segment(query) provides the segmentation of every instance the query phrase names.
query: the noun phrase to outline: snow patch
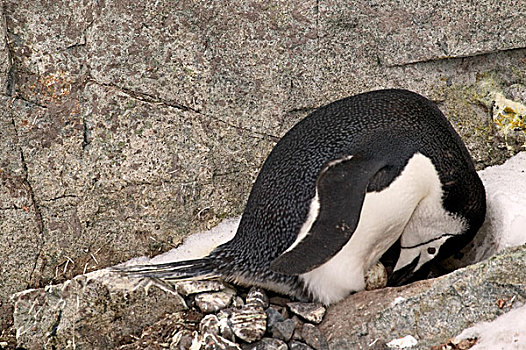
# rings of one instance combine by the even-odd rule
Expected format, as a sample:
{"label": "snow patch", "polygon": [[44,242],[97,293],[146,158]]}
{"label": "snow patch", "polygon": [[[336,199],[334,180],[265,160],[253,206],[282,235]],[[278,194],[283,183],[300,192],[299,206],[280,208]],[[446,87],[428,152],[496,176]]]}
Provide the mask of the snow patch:
{"label": "snow patch", "polygon": [[470,339],[477,338],[476,345],[469,350],[519,349],[526,349],[526,304],[502,315],[490,322],[483,322],[465,330],[461,334],[457,336],[455,340],[458,341],[465,339]]}
{"label": "snow patch", "polygon": [[396,349],[403,349],[410,348],[414,346],[418,343],[416,339],[412,336],[408,335],[402,338],[396,339],[395,339],[391,341],[386,344],[389,348]]}
{"label": "snow patch", "polygon": [[526,174],[526,152],[521,152],[501,165],[489,167],[478,172],[486,188],[487,206],[486,219],[477,236],[475,262],[480,261],[506,248],[526,244],[526,236],[524,229],[526,225]]}
{"label": "snow patch", "polygon": [[224,220],[215,227],[210,230],[201,232],[191,235],[185,239],[181,245],[167,252],[154,257],[147,263],[158,264],[184,260],[194,259],[203,257],[207,255],[216,247],[232,239],[234,236],[240,221],[240,217]]}

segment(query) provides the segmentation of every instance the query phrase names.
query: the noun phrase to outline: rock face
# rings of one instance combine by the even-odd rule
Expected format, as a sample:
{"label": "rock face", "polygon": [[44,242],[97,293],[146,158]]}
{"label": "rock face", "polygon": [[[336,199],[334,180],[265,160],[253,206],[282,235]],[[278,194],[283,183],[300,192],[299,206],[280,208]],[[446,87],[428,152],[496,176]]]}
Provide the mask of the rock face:
{"label": "rock face", "polygon": [[[522,246],[437,279],[424,281],[400,288],[390,288],[355,294],[328,309],[318,304],[298,302],[277,296],[269,297],[263,289],[236,290],[216,281],[185,281],[173,286],[120,277],[102,270],[77,277],[60,285],[21,292],[15,296],[15,326],[19,345],[32,349],[75,343],[76,348],[102,348],[119,345],[124,349],[140,349],[157,344],[169,344],[179,349],[195,348],[211,344],[227,348],[274,349],[319,349],[378,348],[416,343],[415,349],[447,349],[448,344],[457,344],[455,336],[471,324],[494,319],[522,304],[526,297],[526,246]],[[526,243],[521,226],[526,207],[521,188],[525,185],[526,153],[522,152],[501,165],[487,168],[480,173],[486,187],[488,199],[488,215],[475,246],[466,256],[467,262],[472,262],[514,245]],[[192,250],[216,236],[229,237],[237,225],[239,220],[228,220],[211,230],[193,235],[178,248],[149,260],[159,263],[197,256],[202,252]],[[471,332],[477,339],[459,337],[459,342],[470,345],[480,337],[485,343],[483,327],[476,327]],[[525,328],[515,323],[510,332]],[[146,264],[146,258],[134,260]],[[507,332],[501,326],[499,335]]]}
{"label": "rock face", "polygon": [[[328,309],[318,304],[295,302],[276,296],[269,298],[263,289],[252,288],[246,292],[234,290],[217,281],[185,281],[174,286],[120,277],[102,270],[77,277],[60,285],[21,292],[15,296],[15,327],[19,345],[28,348],[43,348],[74,343],[76,348],[102,348],[119,345],[124,349],[142,349],[154,344],[171,344],[181,349],[209,344],[235,349],[241,348],[241,343],[252,349],[318,349],[379,348],[416,342],[415,349],[447,349],[448,344],[456,344],[453,337],[472,324],[493,319],[525,302],[526,294],[526,245],[434,280],[424,281],[400,288],[390,288],[355,294]],[[488,168],[480,172],[487,191],[489,213],[478,238],[464,262],[473,262],[506,248],[526,242],[521,225],[526,208],[521,189],[526,183],[526,152],[522,152],[501,165]],[[217,235],[228,237],[238,224],[238,220],[228,220],[212,230],[193,235],[182,246],[150,260],[157,263],[192,257],[191,250]],[[477,327],[469,334],[477,334],[485,341],[483,328]],[[478,339],[458,339],[465,344],[471,344]],[[517,338],[498,336],[503,341]],[[500,334],[505,335],[507,329],[500,327]],[[517,329],[526,328],[513,322]]]}
{"label": "rock face", "polygon": [[426,6],[417,1],[359,2],[353,7],[344,2],[295,1],[268,3],[237,1],[194,2],[190,1],[31,1],[5,0],[0,19],[0,236],[1,275],[0,297],[6,300],[9,294],[26,288],[61,282],[83,272],[98,269],[138,255],[152,255],[174,246],[186,235],[214,225],[221,219],[240,213],[254,177],[275,141],[312,109],[347,95],[381,87],[406,87],[436,100],[465,140],[479,166],[502,162],[509,154],[507,144],[518,146],[498,134],[491,121],[491,108],[495,92],[515,101],[524,102],[524,55],[526,6],[504,1],[496,7],[487,2],[461,5],[448,1]]}

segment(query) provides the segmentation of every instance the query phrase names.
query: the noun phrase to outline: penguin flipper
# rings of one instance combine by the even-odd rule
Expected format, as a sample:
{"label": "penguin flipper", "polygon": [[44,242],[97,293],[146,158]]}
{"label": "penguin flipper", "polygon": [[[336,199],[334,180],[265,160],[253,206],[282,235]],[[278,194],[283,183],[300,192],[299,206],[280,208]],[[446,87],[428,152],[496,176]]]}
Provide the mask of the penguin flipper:
{"label": "penguin flipper", "polygon": [[345,246],[354,232],[358,224],[363,203],[369,184],[378,181],[378,177],[383,177],[382,168],[387,164],[379,159],[366,159],[354,156],[329,162],[321,171],[316,182],[316,187],[319,204],[319,212],[306,236],[300,238],[286,251],[271,263],[271,271],[287,275],[299,275],[310,271],[328,261]]}

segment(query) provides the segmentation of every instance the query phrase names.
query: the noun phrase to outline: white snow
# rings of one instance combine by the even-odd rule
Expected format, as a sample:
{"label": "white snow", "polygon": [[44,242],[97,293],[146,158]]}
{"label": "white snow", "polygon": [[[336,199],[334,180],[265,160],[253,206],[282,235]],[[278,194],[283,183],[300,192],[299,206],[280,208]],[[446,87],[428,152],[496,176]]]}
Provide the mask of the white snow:
{"label": "white snow", "polygon": [[185,239],[181,245],[167,252],[154,257],[147,263],[158,264],[176,261],[192,259],[203,257],[210,253],[213,249],[221,244],[225,243],[233,238],[239,224],[240,217],[224,220],[215,227],[210,230],[201,232],[191,235]]}
{"label": "white snow", "polygon": [[487,350],[504,349],[508,350],[515,349],[526,349],[526,304],[500,316],[491,322],[483,322],[465,330],[455,338],[459,341],[463,339],[477,338],[477,343],[469,350]]}
{"label": "white snow", "polygon": [[[475,262],[482,260],[506,248],[526,244],[526,152],[522,152],[507,160],[504,164],[487,168],[479,172],[481,178],[486,189],[487,205],[486,220],[478,234],[475,258]],[[456,339],[478,338],[477,344],[470,350],[519,349],[526,349],[526,306],[522,306],[507,313],[490,322],[482,322],[462,332]]]}
{"label": "white snow", "polygon": [[486,189],[487,205],[486,220],[478,234],[483,240],[476,249],[476,262],[484,259],[506,248],[526,244],[526,152],[522,152],[507,160],[504,164],[487,168],[479,172],[481,178]]}
{"label": "white snow", "polygon": [[410,348],[414,346],[418,343],[416,339],[412,336],[408,335],[402,338],[396,339],[395,339],[391,341],[386,344],[389,348],[397,349],[401,349]]}

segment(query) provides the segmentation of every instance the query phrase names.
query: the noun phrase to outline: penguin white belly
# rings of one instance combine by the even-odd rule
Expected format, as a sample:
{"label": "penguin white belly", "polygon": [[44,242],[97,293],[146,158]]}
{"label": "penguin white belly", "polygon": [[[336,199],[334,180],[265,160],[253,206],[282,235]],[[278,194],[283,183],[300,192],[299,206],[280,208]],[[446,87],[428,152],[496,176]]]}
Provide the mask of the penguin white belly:
{"label": "penguin white belly", "polygon": [[323,303],[328,304],[338,301],[352,292],[365,289],[364,274],[383,254],[400,237],[419,203],[432,192],[441,191],[438,174],[430,160],[421,154],[415,154],[409,161],[402,173],[384,190],[377,192],[370,192],[366,194],[363,204],[358,225],[350,240],[338,253],[325,263],[310,271],[299,276],[312,296]]}

